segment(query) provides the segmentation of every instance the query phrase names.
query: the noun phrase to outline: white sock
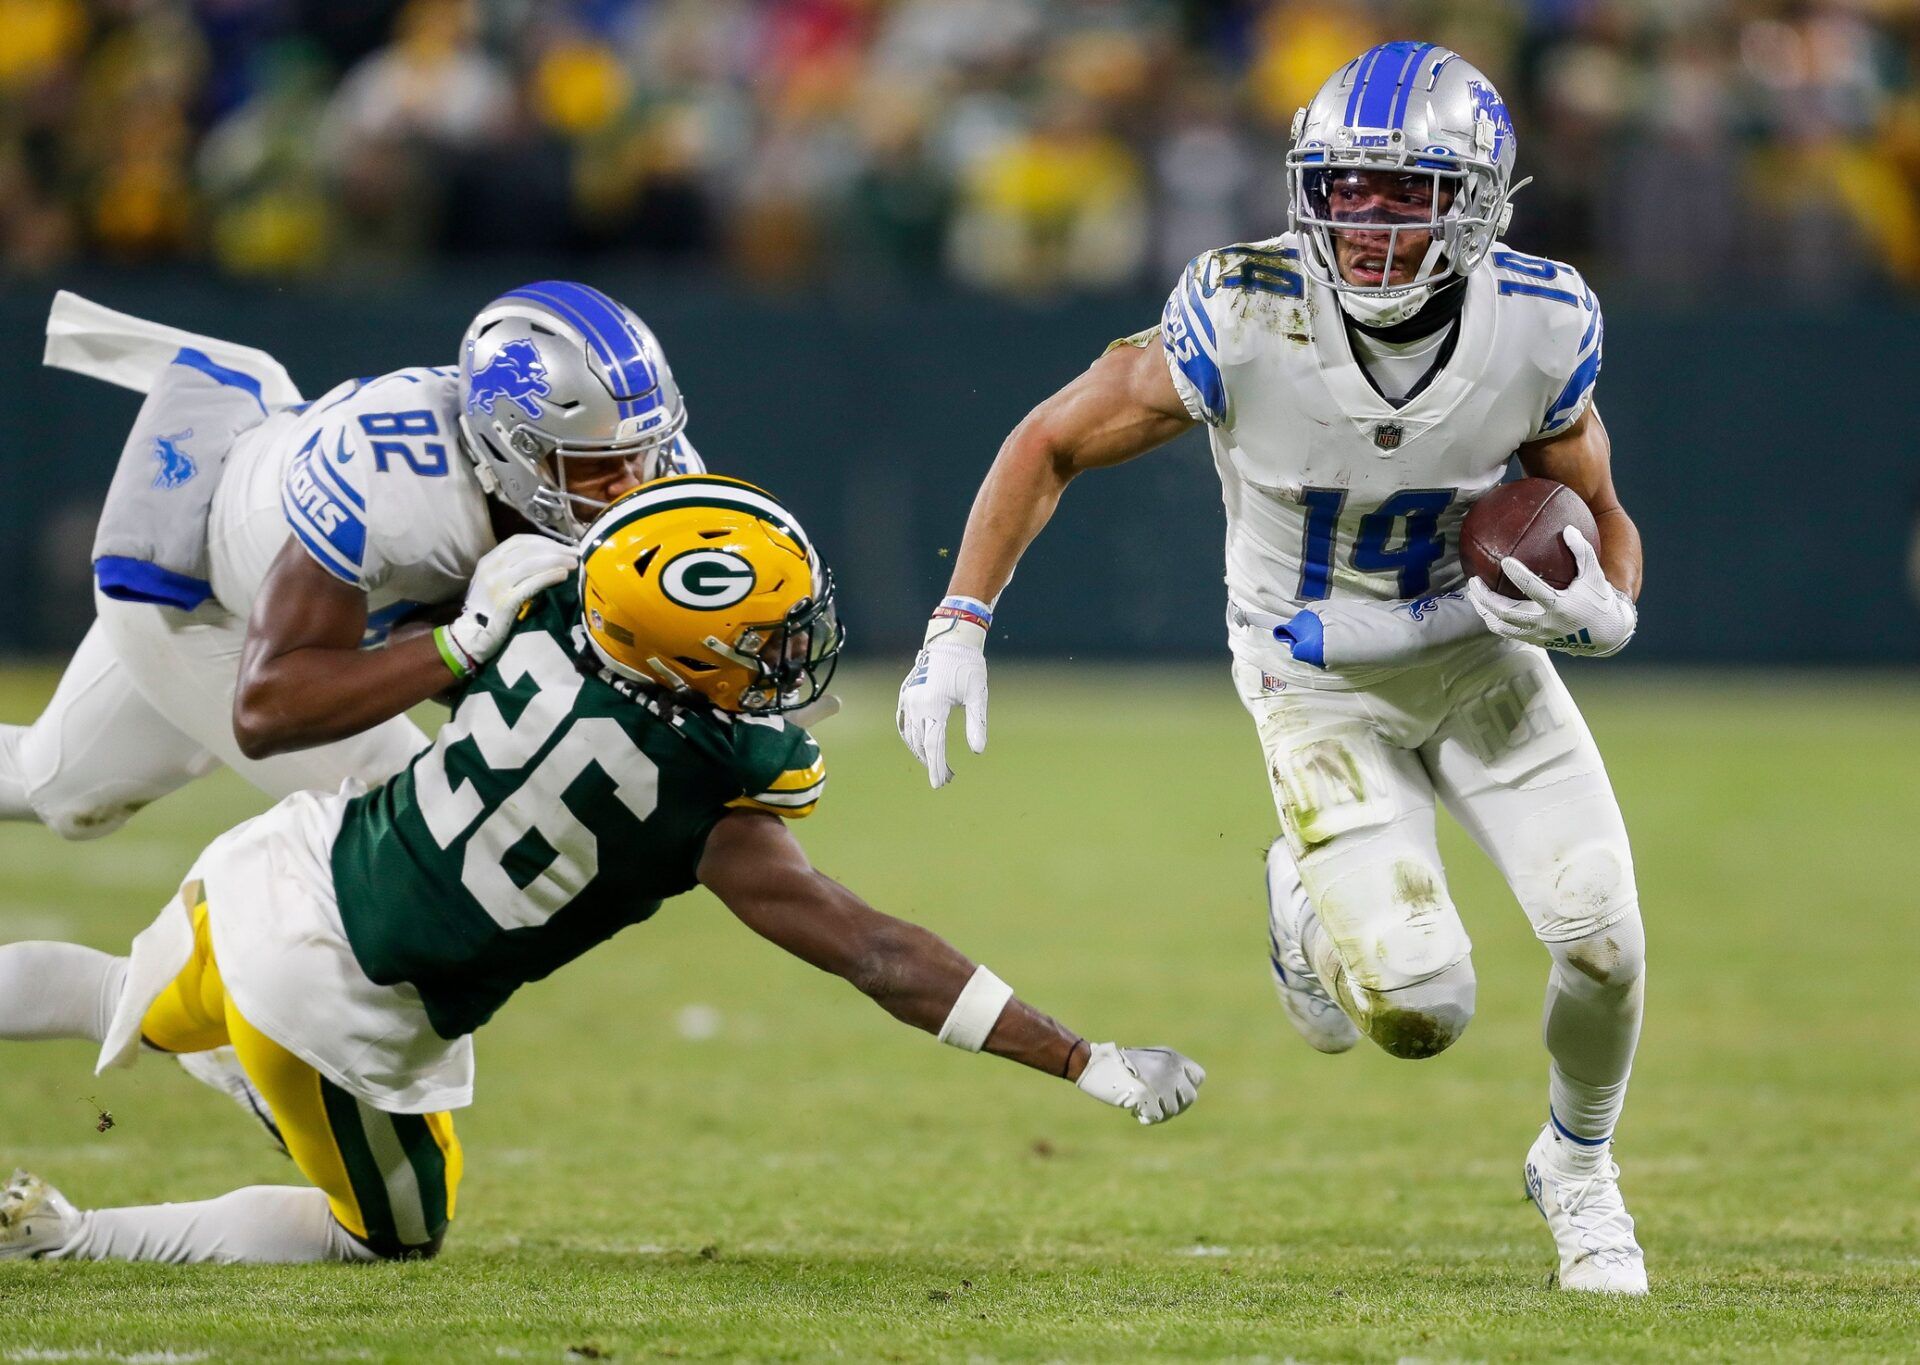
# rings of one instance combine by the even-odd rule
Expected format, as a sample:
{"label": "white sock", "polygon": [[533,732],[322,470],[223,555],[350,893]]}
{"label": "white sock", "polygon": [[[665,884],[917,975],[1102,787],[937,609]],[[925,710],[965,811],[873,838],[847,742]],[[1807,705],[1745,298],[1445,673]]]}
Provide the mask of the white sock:
{"label": "white sock", "polygon": [[332,1215],[326,1195],[319,1188],[254,1186],[206,1201],[80,1212],[75,1232],[50,1259],[147,1261],[171,1263],[301,1263],[327,1261],[370,1261],[380,1259],[348,1233]]}
{"label": "white sock", "polygon": [[76,1039],[103,1042],[121,995],[129,960],[83,946],[57,942],[31,941],[0,946],[0,1040],[21,1041]]}
{"label": "white sock", "polygon": [[0,725],[0,820],[26,821],[39,819],[27,801],[27,789],[20,749],[27,727],[11,725]]}
{"label": "white sock", "polygon": [[1571,1158],[1603,1156],[1622,1110],[1644,1008],[1644,937],[1638,913],[1586,939],[1547,945],[1555,960],[1549,977],[1543,1021],[1544,1040],[1552,1059],[1550,1078],[1551,1119]]}

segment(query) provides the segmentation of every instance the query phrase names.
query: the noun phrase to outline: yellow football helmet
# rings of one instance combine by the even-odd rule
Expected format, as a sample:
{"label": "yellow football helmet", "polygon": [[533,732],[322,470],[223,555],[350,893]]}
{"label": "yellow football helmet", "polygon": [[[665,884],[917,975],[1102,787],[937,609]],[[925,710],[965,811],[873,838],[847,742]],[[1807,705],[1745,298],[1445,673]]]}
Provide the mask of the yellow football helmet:
{"label": "yellow football helmet", "polygon": [[620,677],[699,697],[725,711],[763,714],[797,709],[823,693],[845,638],[836,613],[833,579],[793,516],[767,492],[744,481],[707,474],[656,479],[609,505],[588,530],[581,544],[579,583],[586,637],[602,662]]}

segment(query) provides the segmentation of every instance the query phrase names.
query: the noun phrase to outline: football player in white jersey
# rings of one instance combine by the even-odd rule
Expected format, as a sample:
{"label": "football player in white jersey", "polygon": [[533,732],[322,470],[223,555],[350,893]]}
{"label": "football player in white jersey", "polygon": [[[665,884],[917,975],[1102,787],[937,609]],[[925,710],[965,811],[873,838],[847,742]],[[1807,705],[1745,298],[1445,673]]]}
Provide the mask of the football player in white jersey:
{"label": "football player in white jersey", "polygon": [[[1611,655],[1632,636],[1641,577],[1640,538],[1612,487],[1609,440],[1591,400],[1601,361],[1602,319],[1594,294],[1573,269],[1505,246],[1516,133],[1490,81],[1451,50],[1404,41],[1375,47],[1337,71],[1295,120],[1288,233],[1199,256],[1175,286],[1158,327],[1116,345],[1011,432],[975,500],[949,589],[900,694],[900,732],[938,788],[949,779],[944,732],[951,707],[964,706],[970,748],[986,743],[986,638],[997,597],[1074,476],[1140,456],[1198,423],[1206,428],[1225,503],[1228,613],[1235,682],[1256,725],[1282,828],[1266,863],[1273,974],[1291,1022],[1321,1052],[1344,1052],[1364,1035],[1395,1057],[1429,1057],[1455,1042],[1471,1019],[1476,991],[1468,936],[1450,897],[1434,836],[1438,798],[1499,866],[1552,958],[1543,1031],[1551,1059],[1549,1116],[1525,1161],[1526,1187],[1554,1233],[1563,1288],[1644,1293],[1647,1276],[1610,1153],[1642,1015],[1644,942],[1626,830],[1593,738],[1545,652]],[[1528,600],[1508,601],[1464,580],[1456,533],[1467,508],[1498,483],[1515,452],[1525,471],[1569,484],[1594,511],[1599,544],[1568,536],[1581,571],[1563,592],[1506,562]]]}
{"label": "football player in white jersey", "polygon": [[[658,342],[634,312],[587,285],[549,280],[511,291],[490,303],[467,330],[457,367],[417,367],[341,384],[314,402],[268,409],[257,378],[183,349],[171,369],[188,381],[208,374],[259,403],[258,421],[221,453],[197,448],[188,430],[175,452],[190,477],[195,461],[222,468],[207,519],[208,581],[183,580],[143,562],[98,560],[97,617],[46,710],[32,726],[0,726],[0,819],[38,820],[67,838],[94,838],[118,828],[135,810],[225,763],[270,796],[391,777],[427,743],[404,712],[481,663],[521,600],[568,571],[573,541],[599,508],[643,480],[703,468],[683,433],[687,411]],[[389,640],[396,624],[424,618],[445,628]]]}

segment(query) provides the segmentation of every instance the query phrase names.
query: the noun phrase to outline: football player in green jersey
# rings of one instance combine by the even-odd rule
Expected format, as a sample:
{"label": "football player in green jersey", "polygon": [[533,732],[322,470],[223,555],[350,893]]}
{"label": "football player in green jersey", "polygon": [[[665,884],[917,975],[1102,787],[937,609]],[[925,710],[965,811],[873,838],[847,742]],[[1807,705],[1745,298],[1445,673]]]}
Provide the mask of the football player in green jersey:
{"label": "football player in green jersey", "polygon": [[878,912],[810,865],[787,825],[818,803],[826,776],[816,742],[788,716],[820,696],[842,643],[831,577],[793,516],[763,491],[735,480],[697,474],[649,484],[612,506],[587,533],[577,577],[533,600],[491,661],[452,656],[462,695],[435,743],[394,779],[372,791],[296,795],[213,843],[127,958],[62,943],[0,946],[0,1040],[82,1036],[100,1044],[100,1067],[127,1063],[144,1047],[179,1054],[232,1045],[268,1111],[262,1115],[313,1187],[250,1187],[201,1203],[80,1211],[40,1178],[17,1172],[0,1196],[0,1257],[281,1262],[433,1256],[453,1215],[463,1160],[450,1111],[472,1102],[472,1034],[523,984],[547,975],[701,883],[750,928],[813,965],[842,976],[898,1018],[965,1050],[992,1052],[1059,1077],[1151,1124],[1191,1105],[1205,1073],[1176,1051],[1092,1044],[1021,1001],[998,978],[928,931]]}

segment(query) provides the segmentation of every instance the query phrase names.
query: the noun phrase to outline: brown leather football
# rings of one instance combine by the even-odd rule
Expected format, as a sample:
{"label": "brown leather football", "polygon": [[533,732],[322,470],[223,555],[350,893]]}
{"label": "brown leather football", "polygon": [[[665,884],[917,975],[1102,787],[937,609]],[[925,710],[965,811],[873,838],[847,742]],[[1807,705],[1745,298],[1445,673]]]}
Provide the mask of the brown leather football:
{"label": "brown leather football", "polygon": [[1470,507],[1460,532],[1460,549],[1464,568],[1496,592],[1516,600],[1525,596],[1502,573],[1501,559],[1512,555],[1556,589],[1565,589],[1577,574],[1577,564],[1561,533],[1568,525],[1577,528],[1590,544],[1598,546],[1597,525],[1590,509],[1570,487],[1550,479],[1529,477],[1497,486]]}

